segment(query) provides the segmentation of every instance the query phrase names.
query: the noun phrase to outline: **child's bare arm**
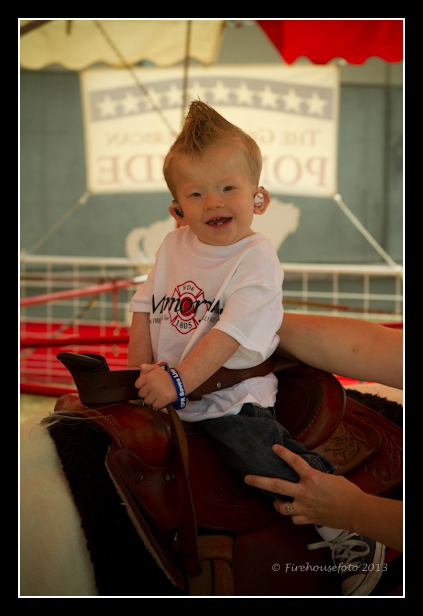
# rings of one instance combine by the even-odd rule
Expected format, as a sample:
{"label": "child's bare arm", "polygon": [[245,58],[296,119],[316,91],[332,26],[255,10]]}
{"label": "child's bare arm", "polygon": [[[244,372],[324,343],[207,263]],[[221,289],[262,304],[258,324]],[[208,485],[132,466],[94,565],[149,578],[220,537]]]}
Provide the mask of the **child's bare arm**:
{"label": "child's bare arm", "polygon": [[139,369],[142,363],[151,363],[153,360],[151,345],[150,328],[150,317],[149,313],[133,312],[133,317],[128,348],[128,369]]}
{"label": "child's bare arm", "polygon": [[[175,367],[182,381],[187,396],[223,366],[239,347],[239,343],[233,338],[222,331],[213,329],[197,345],[193,350],[179,365]],[[135,384],[139,391],[139,396],[144,399],[145,404],[151,405],[155,408],[162,408],[168,404],[174,402],[178,399],[174,383],[169,374],[155,365],[145,362],[141,367],[141,373]]]}

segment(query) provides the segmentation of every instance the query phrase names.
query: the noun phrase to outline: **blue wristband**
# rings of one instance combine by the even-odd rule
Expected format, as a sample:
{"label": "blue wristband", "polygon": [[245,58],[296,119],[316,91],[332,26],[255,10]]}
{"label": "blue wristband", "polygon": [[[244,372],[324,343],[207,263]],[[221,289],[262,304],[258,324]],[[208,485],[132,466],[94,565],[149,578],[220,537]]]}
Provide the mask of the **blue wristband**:
{"label": "blue wristband", "polygon": [[173,380],[176,390],[178,397],[178,402],[173,403],[174,410],[180,410],[186,407],[187,402],[187,398],[183,384],[181,379],[178,373],[175,369],[171,368],[168,373]]}

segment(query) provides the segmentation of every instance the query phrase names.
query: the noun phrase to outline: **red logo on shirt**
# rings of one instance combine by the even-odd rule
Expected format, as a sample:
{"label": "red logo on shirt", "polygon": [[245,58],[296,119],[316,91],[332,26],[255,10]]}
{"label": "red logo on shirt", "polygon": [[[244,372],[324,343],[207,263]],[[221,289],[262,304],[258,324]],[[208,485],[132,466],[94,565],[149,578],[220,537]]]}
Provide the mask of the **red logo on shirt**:
{"label": "red logo on shirt", "polygon": [[208,309],[204,295],[204,291],[199,288],[193,281],[188,281],[175,287],[168,309],[171,323],[180,333],[185,334],[197,328],[200,321],[196,319],[199,306],[204,303]]}

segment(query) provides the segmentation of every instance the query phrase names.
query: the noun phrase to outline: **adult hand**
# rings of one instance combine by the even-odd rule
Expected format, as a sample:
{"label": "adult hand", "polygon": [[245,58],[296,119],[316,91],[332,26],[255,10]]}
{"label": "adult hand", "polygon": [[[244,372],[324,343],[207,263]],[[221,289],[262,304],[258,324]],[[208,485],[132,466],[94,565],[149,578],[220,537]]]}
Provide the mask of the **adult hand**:
{"label": "adult hand", "polygon": [[[359,500],[364,493],[355,485],[343,477],[324,473],[311,467],[301,457],[280,445],[274,445],[272,449],[278,456],[292,467],[300,477],[300,481],[295,483],[279,479],[247,475],[244,480],[250,486],[293,497],[293,502],[284,502],[277,499],[273,502],[275,508],[281,515],[290,515],[293,523],[297,525],[310,524],[316,524],[333,528],[341,528],[352,529],[351,513]],[[289,513],[286,505],[291,505],[293,513]]]}

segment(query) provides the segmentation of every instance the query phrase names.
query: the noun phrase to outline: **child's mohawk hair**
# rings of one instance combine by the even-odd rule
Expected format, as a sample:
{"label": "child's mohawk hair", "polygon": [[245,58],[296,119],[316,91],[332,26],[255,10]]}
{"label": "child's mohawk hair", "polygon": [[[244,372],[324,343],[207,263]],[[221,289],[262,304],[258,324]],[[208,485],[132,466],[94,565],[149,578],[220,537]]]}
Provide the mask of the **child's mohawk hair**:
{"label": "child's mohawk hair", "polygon": [[244,149],[248,166],[255,181],[258,186],[262,165],[262,159],[260,149],[254,140],[238,127],[228,121],[210,106],[199,100],[195,100],[191,103],[181,132],[172,146],[165,160],[163,171],[167,183],[172,193],[171,182],[170,162],[173,155],[182,154],[194,155],[203,153],[208,148],[214,146],[226,146],[230,144],[235,144]]}
{"label": "child's mohawk hair", "polygon": [[202,152],[209,146],[217,143],[221,143],[223,139],[227,139],[235,136],[239,137],[243,132],[224,118],[211,107],[198,100],[191,103],[183,128],[179,137],[183,145],[184,153]]}

